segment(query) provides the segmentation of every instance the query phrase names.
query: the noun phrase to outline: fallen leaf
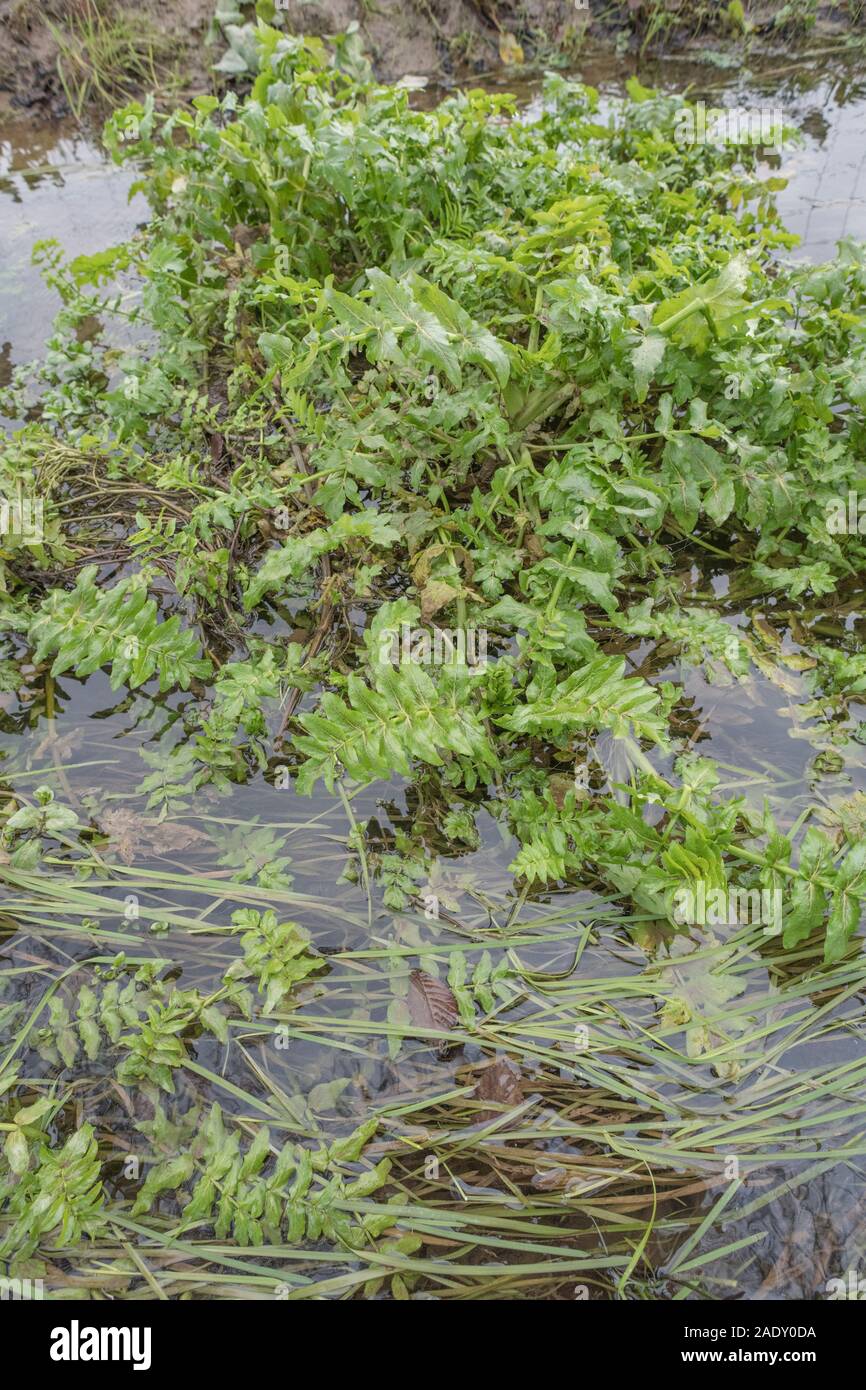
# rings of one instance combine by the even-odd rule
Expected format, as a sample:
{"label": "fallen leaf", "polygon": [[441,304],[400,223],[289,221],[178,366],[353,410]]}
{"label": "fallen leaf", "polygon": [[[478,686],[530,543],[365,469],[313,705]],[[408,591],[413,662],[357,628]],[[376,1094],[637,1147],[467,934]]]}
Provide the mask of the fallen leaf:
{"label": "fallen leaf", "polygon": [[753,626],[759,633],[767,644],[774,647],[780,647],[782,642],[782,638],[770,624],[763,618],[759,616],[754,616],[752,620]]}
{"label": "fallen leaf", "polygon": [[802,653],[784,653],[780,653],[780,658],[788,668],[799,672],[816,668],[817,663],[816,659]]}
{"label": "fallen leaf", "polygon": [[159,856],[171,852],[185,849],[194,844],[209,840],[209,836],[191,826],[175,821],[165,821],[154,824],[148,833],[152,851]]}
{"label": "fallen leaf", "polygon": [[757,651],[753,651],[753,660],[762,675],[785,694],[795,696],[801,694],[801,687],[792,676],[787,673],[784,669]]}
{"label": "fallen leaf", "polygon": [[270,227],[268,223],[263,223],[252,225],[238,223],[233,229],[232,234],[233,242],[243,250],[247,250],[256,242],[269,235]]}
{"label": "fallen leaf", "polygon": [[69,759],[74,751],[82,746],[84,739],[84,733],[82,729],[68,731],[60,736],[56,731],[56,721],[50,719],[48,731],[37,747],[34,756],[38,759],[54,754],[58,760],[65,761]]}
{"label": "fallen leaf", "polygon": [[437,580],[428,580],[420,594],[421,604],[421,622],[426,624],[436,612],[453,601],[458,595],[458,590],[446,582]]}
{"label": "fallen leaf", "polygon": [[499,44],[499,56],[504,65],[521,65],[524,61],[524,53],[520,44],[514,35],[509,32],[504,32],[500,35]]}
{"label": "fallen leaf", "polygon": [[217,432],[209,435],[209,444],[213,465],[218,466],[223,456],[225,445],[224,436]]}
{"label": "fallen leaf", "polygon": [[117,854],[125,864],[132,864],[137,855],[146,856],[150,854],[158,856],[185,849],[196,843],[209,840],[208,836],[192,827],[177,821],[157,821],[148,819],[129,809],[105,812],[99,819],[99,825],[103,832],[109,836],[109,850]]}
{"label": "fallen leaf", "polygon": [[473,1094],[475,1098],[511,1107],[518,1105],[523,1100],[523,1079],[521,1070],[517,1063],[507,1057],[498,1057],[486,1067],[481,1076]]}
{"label": "fallen leaf", "polygon": [[452,1029],[458,1022],[459,1014],[455,997],[448,985],[419,969],[414,969],[410,975],[407,1001],[411,1019],[417,1026],[445,1031]]}

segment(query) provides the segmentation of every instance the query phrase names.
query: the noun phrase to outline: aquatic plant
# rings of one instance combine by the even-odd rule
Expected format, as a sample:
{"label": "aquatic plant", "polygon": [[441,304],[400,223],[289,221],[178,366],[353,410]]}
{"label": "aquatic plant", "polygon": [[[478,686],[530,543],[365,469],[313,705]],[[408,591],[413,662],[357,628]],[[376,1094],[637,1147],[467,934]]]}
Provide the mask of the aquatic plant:
{"label": "aquatic plant", "polygon": [[[702,756],[682,672],[734,686],[760,677],[789,694],[793,718],[826,756],[860,746],[861,633],[831,618],[857,611],[866,543],[838,499],[863,490],[866,252],[848,241],[826,267],[794,265],[755,146],[682,140],[683,102],[630,83],[630,99],[603,115],[595,91],[554,76],[531,119],[507,97],[470,91],[417,111],[407,90],[361,81],[322,45],[260,25],[253,90],[161,117],[151,101],[124,107],[105,128],[115,158],[138,160],[155,215],[130,244],[66,263],[56,246],[40,252],[64,304],[49,354],[6,395],[28,419],[4,456],[3,488],[44,502],[40,536],[2,545],[7,661],[29,656],[41,694],[29,707],[53,721],[65,678],[104,670],[151,723],[129,809],[73,785],[55,732],[41,801],[9,772],[4,921],[75,954],[50,970],[39,999],[9,999],[7,1154],[0,1213],[8,1253],[49,1260],[88,1233],[125,1287],[141,1277],[113,1233],[146,1243],[150,1277],[171,1294],[286,1288],[288,1297],[430,1293],[553,1291],[584,1276],[598,1293],[689,1289],[720,1259],[760,1238],[713,1239],[772,1200],[773,1186],[744,1208],[723,1165],[733,1152],[749,1171],[858,1156],[861,1062],[768,1075],[792,1045],[843,1025],[864,977],[857,932],[866,885],[862,811],[855,795],[792,810],[786,793]],[[309,818],[223,825],[233,796],[262,773],[273,790],[318,797]],[[294,834],[323,830],[341,849],[327,898],[304,886]],[[492,823],[509,849],[496,886],[459,881],[459,865]],[[128,1097],[125,1117],[72,1119],[82,1077]],[[448,632],[484,632],[484,660],[439,659]],[[33,1148],[19,1110],[54,1104],[59,1132]],[[348,1065],[297,1090],[297,1071],[325,1045]],[[94,315],[124,319],[123,346],[75,330]],[[413,809],[385,832],[377,809],[398,785]],[[371,1099],[370,1064],[412,1078]],[[73,1166],[69,1202],[56,1199],[58,1167]],[[168,1253],[180,1250],[200,1272],[176,1275]],[[108,1187],[147,1140],[148,1159]],[[309,1243],[330,1242],[324,1279]],[[653,645],[671,659],[662,676],[645,655]],[[725,1086],[749,1097],[734,1120]],[[613,950],[628,964],[620,977],[603,968]],[[463,1075],[442,1081],[461,1047]]]}

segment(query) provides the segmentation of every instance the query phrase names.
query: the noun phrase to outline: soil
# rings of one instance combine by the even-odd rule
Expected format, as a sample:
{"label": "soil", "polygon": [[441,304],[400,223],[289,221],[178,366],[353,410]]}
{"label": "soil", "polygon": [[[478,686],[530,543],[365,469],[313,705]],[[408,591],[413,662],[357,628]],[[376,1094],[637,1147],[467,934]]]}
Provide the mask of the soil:
{"label": "soil", "polygon": [[[353,22],[357,23],[377,76],[388,81],[410,73],[449,79],[498,66],[500,33],[517,33],[528,57],[541,48],[553,50],[582,24],[586,11],[577,11],[571,0],[432,0],[290,0],[285,16],[288,30],[323,36],[343,32]],[[0,0],[0,108],[61,116],[69,112],[58,70],[58,45],[53,29],[66,34],[74,30],[76,16],[94,0]],[[178,95],[218,88],[219,79],[210,69],[226,46],[220,39],[207,43],[216,0],[112,0],[97,0],[100,10],[134,14],[143,31],[157,35],[160,74]],[[253,6],[243,11],[253,18]]]}
{"label": "soil", "polygon": [[175,87],[209,91],[213,83],[208,69],[218,55],[204,44],[215,6],[215,0],[125,0],[123,0],[0,0],[0,110],[28,112],[42,119],[47,115],[61,117],[70,113],[58,68],[59,46],[56,35],[71,36],[90,6],[104,14],[121,13],[135,20],[142,34],[153,38],[160,76],[173,77]]}
{"label": "soil", "polygon": [[502,34],[515,34],[529,57],[542,47],[552,52],[563,42],[569,26],[575,27],[574,0],[370,0],[365,14],[358,0],[320,0],[304,4],[298,29],[322,35],[344,31],[353,20],[359,21],[365,47],[378,77],[388,82],[410,73],[447,79],[487,71],[500,65],[499,45]]}
{"label": "soil", "polygon": [[[323,36],[342,32],[356,22],[377,76],[386,81],[411,73],[449,82],[487,73],[508,59],[512,34],[528,60],[538,65],[576,61],[587,36],[591,42],[631,31],[631,43],[639,45],[659,0],[608,0],[599,19],[599,0],[289,0],[285,17],[288,30]],[[168,94],[178,98],[219,87],[222,80],[210,70],[225,46],[212,23],[217,0],[4,0],[0,0],[0,114],[16,111],[40,117],[66,115],[69,109],[58,69],[59,45],[55,34],[70,36],[88,7],[134,19],[142,35],[152,37],[161,82]],[[819,7],[816,32],[826,34],[866,31],[866,5],[858,15],[855,0],[844,0],[840,5]],[[689,0],[663,0],[670,21],[660,28],[653,47],[682,46],[683,24],[697,13]],[[713,46],[731,32],[724,1],[703,0],[696,41],[706,44],[711,34]],[[779,38],[772,24],[781,0],[747,3],[744,8],[758,40],[765,34]],[[251,2],[243,11],[253,18]]]}

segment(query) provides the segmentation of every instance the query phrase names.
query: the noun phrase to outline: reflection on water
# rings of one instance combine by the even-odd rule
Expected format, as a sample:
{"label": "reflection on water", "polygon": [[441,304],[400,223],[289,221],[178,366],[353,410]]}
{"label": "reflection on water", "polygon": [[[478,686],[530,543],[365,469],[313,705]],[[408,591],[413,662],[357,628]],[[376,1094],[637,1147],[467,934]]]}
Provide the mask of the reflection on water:
{"label": "reflection on water", "polygon": [[147,216],[147,201],[138,193],[130,200],[128,196],[136,172],[111,166],[95,139],[88,139],[67,122],[37,126],[21,121],[0,126],[0,243],[3,247],[3,262],[0,268],[0,386],[8,381],[10,368],[40,354],[60,304],[56,292],[46,286],[31,259],[34,246],[40,241],[56,237],[69,257],[93,253],[128,239]]}

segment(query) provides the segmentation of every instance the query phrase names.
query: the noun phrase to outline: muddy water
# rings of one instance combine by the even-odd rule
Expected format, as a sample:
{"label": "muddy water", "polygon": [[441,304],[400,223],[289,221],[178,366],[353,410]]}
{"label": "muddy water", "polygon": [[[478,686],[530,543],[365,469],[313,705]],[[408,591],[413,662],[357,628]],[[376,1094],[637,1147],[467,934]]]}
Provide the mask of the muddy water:
{"label": "muddy water", "polygon": [[[65,126],[0,128],[0,237],[5,250],[0,281],[0,375],[42,351],[59,301],[29,262],[32,248],[40,239],[57,237],[69,255],[91,253],[127,238],[147,214],[143,197],[127,198],[135,174],[109,165],[96,143]],[[777,171],[790,180],[779,200],[784,222],[803,239],[794,256],[819,261],[832,254],[837,238],[866,236],[866,76],[829,63],[760,74],[720,74],[711,67],[672,62],[640,69],[642,82],[664,88],[685,89],[715,105],[777,105],[804,136],[801,147],[783,153]],[[716,758],[734,788],[759,804],[768,793],[781,826],[790,825],[812,799],[826,803],[866,786],[866,749],[853,739],[830,771],[822,762],[806,720],[798,719],[797,708],[808,696],[803,678],[778,669],[740,686],[715,686],[704,671],[668,667],[637,646],[630,654],[632,664],[683,682],[694,747]],[[111,693],[103,673],[83,683],[67,677],[57,683],[54,741],[48,739],[38,691],[30,702],[2,696],[0,738],[8,781],[29,790],[61,764],[81,811],[102,804],[106,787],[119,808],[129,804],[144,773],[138,749],[165,750],[177,739],[185,697]],[[194,825],[202,839],[152,861],[154,868],[225,877],[236,869],[253,820],[279,840],[295,890],[341,908],[321,918],[311,905],[306,922],[321,950],[382,944],[390,914],[377,910],[368,924],[366,895],[360,886],[336,883],[345,860],[346,817],[340,804],[326,794],[302,806],[260,777],[223,800],[197,795]],[[712,1266],[719,1296],[816,1297],[826,1281],[860,1262],[863,1182],[856,1170],[839,1164],[806,1180],[792,1163],[772,1174],[780,1196],[751,1215],[748,1208],[758,1189],[744,1188],[744,1199],[733,1205],[725,1242],[763,1232],[757,1251]],[[436,866],[438,889],[459,894],[464,888],[504,902],[512,891],[508,866],[514,851],[488,817],[481,816],[479,848]],[[315,1083],[342,1075],[341,1053],[310,1041],[295,1050],[287,1091],[303,1094]],[[354,815],[394,827],[413,810],[395,788],[371,788],[354,800]],[[848,1013],[826,1030],[821,1062],[838,1061],[865,1053],[858,1022]],[[632,67],[608,61],[586,64],[581,74],[607,97],[619,93]],[[205,979],[214,962],[200,958],[194,940],[174,934],[169,949],[183,963],[186,984]],[[569,938],[522,952],[537,969],[563,969],[574,949]],[[584,955],[583,973],[597,977],[623,974],[624,966],[604,940]],[[385,1055],[373,1062],[367,1076],[370,1091],[381,1098],[398,1085]],[[684,580],[696,593],[725,592],[726,578],[698,568],[689,571],[684,559]],[[173,897],[172,910],[210,913],[213,894],[199,892],[191,882],[186,902]],[[156,918],[167,905],[157,887],[140,889],[143,914]],[[792,1052],[784,1064],[794,1070],[815,1061]],[[557,899],[556,905],[579,912],[580,894]],[[730,612],[730,622],[745,625],[751,616]],[[211,1067],[219,1065],[202,1047],[200,1058]],[[228,920],[224,903],[212,920]]]}
{"label": "muddy water", "polygon": [[59,306],[57,293],[46,286],[32,259],[33,248],[42,240],[56,238],[70,257],[94,252],[128,239],[147,214],[147,203],[141,194],[128,198],[135,172],[112,166],[95,138],[87,138],[72,123],[56,122],[40,126],[18,120],[0,125],[0,245],[3,249],[0,277],[0,384],[7,382],[11,367],[35,358],[42,350]]}

